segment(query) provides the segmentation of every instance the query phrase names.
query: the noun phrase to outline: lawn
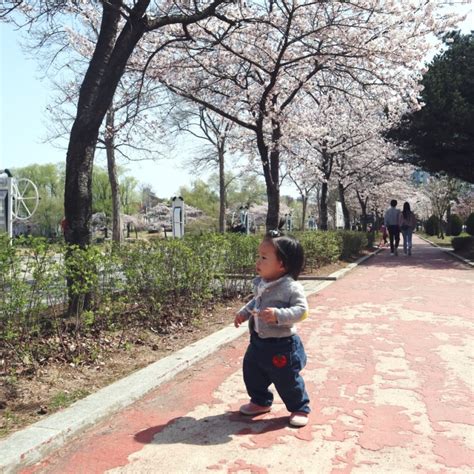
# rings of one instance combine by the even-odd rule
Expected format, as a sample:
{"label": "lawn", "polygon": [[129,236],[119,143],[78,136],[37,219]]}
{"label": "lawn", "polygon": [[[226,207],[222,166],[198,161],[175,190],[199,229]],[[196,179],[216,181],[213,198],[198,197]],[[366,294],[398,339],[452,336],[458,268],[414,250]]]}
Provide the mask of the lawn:
{"label": "lawn", "polygon": [[[439,238],[436,236],[431,236],[423,232],[418,232],[419,236],[428,240],[442,247],[446,247],[450,248],[452,247],[451,240],[454,236],[445,236],[444,239]],[[458,236],[461,237],[469,237],[469,233],[463,232]]]}

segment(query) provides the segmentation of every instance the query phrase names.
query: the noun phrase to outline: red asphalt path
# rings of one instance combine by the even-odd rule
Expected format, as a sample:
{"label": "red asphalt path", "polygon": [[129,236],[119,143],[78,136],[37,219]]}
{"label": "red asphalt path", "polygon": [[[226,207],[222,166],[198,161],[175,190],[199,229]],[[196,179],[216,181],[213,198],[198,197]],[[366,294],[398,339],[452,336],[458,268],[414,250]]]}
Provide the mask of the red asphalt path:
{"label": "red asphalt path", "polygon": [[96,426],[36,466],[19,471],[23,473],[206,473],[210,472],[263,474],[268,473],[474,473],[473,354],[474,273],[472,269],[416,238],[412,257],[391,257],[386,249],[341,279],[309,298],[311,310],[309,318],[297,327],[308,352],[308,364],[304,372],[313,411],[308,425],[301,429],[288,427],[288,414],[277,395],[272,412],[252,419],[239,415],[238,408],[247,398],[241,374],[242,360],[248,337],[242,337],[185,371],[138,402]]}

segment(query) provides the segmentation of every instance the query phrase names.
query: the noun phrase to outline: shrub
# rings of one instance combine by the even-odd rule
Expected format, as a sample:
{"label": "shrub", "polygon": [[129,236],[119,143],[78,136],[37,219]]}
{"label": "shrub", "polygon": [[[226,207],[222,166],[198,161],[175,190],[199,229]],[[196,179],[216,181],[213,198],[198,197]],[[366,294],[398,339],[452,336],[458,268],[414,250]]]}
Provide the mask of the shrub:
{"label": "shrub", "polygon": [[462,221],[460,217],[456,214],[452,214],[450,217],[448,224],[449,225],[450,233],[451,235],[456,236],[460,235],[462,231]]}
{"label": "shrub", "polygon": [[438,235],[440,228],[440,223],[438,217],[434,215],[433,215],[429,217],[429,218],[425,223],[425,230],[427,234],[431,236]]}
{"label": "shrub", "polygon": [[368,233],[353,231],[340,231],[338,232],[342,237],[342,248],[340,253],[339,258],[346,260],[355,255],[358,255],[362,249],[368,247],[368,235],[373,233]]}
{"label": "shrub", "polygon": [[258,246],[262,239],[262,236],[233,233],[226,233],[223,242],[222,250],[224,255],[222,265],[218,272],[221,277],[222,292],[224,297],[229,297],[244,293],[248,293],[251,289],[251,280],[242,279],[240,275],[255,275],[255,264]]}
{"label": "shrub", "polygon": [[294,233],[295,237],[298,238],[304,249],[306,264],[306,268],[310,270],[337,261],[342,252],[343,242],[342,236],[338,233],[333,231],[316,231],[312,232]]}
{"label": "shrub", "polygon": [[[18,360],[43,361],[51,357],[60,357],[64,360],[93,357],[94,348],[79,343],[81,336],[87,333],[130,328],[131,324],[159,328],[165,326],[170,319],[191,320],[211,303],[249,292],[251,280],[247,277],[255,274],[255,258],[263,235],[224,234],[208,233],[203,235],[187,235],[182,239],[160,239],[136,241],[117,246],[112,243],[90,246],[84,249],[65,245],[51,245],[41,238],[15,239],[11,245],[7,236],[0,234],[0,341],[0,360]],[[297,233],[305,251],[308,268],[316,268],[359,253],[367,244],[367,235],[361,232],[345,231]],[[92,292],[92,306],[72,317],[67,316],[68,299],[66,278],[73,280],[69,289],[79,300]]]}
{"label": "shrub", "polygon": [[469,235],[474,236],[474,213],[471,213],[466,220],[465,225],[466,223],[466,230]]}
{"label": "shrub", "polygon": [[460,253],[464,256],[470,259],[474,258],[474,237],[454,237],[451,241],[454,251]]}

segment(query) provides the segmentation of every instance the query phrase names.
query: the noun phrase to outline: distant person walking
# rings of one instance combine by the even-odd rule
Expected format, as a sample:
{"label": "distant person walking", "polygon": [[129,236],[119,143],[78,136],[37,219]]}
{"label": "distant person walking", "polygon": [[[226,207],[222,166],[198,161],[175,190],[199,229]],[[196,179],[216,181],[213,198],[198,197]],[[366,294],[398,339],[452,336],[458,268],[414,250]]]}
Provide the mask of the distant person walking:
{"label": "distant person walking", "polygon": [[403,247],[405,255],[410,256],[412,251],[412,235],[414,230],[416,226],[416,218],[415,214],[411,211],[409,203],[405,202],[403,207],[403,211],[399,214],[399,218],[398,222],[403,238]]}
{"label": "distant person walking", "polygon": [[398,255],[398,249],[400,237],[400,233],[399,220],[400,210],[396,208],[397,204],[397,200],[393,199],[390,203],[390,207],[385,213],[384,220],[384,224],[388,231],[390,244],[391,256]]}

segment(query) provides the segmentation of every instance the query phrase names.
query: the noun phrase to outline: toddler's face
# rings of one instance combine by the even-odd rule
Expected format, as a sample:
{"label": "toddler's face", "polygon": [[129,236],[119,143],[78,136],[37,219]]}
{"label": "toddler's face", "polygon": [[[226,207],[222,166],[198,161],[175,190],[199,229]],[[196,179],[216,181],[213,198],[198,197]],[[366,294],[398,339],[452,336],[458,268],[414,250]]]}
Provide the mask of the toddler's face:
{"label": "toddler's face", "polygon": [[285,274],[286,271],[281,261],[278,259],[275,247],[269,241],[264,241],[259,245],[258,256],[256,264],[256,270],[259,276],[268,281],[276,280]]}

